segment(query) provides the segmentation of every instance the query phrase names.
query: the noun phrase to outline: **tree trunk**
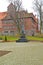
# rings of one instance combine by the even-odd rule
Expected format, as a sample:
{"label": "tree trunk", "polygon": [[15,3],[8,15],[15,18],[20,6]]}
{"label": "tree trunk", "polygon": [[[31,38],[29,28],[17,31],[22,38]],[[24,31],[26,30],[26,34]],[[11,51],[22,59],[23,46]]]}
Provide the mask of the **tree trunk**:
{"label": "tree trunk", "polygon": [[42,15],[41,10],[41,5],[40,8],[40,33],[41,35],[42,23],[42,17],[41,19]]}

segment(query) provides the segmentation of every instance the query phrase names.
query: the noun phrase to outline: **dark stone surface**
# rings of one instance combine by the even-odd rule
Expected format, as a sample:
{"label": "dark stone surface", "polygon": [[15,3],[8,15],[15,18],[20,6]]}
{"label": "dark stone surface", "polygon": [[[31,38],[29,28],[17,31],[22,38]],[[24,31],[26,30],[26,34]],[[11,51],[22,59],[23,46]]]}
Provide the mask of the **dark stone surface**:
{"label": "dark stone surface", "polygon": [[28,42],[28,41],[25,36],[21,36],[19,40],[16,40],[16,42]]}
{"label": "dark stone surface", "polygon": [[16,40],[16,42],[28,42],[28,40],[26,39],[24,31],[22,29],[22,34],[19,40]]}

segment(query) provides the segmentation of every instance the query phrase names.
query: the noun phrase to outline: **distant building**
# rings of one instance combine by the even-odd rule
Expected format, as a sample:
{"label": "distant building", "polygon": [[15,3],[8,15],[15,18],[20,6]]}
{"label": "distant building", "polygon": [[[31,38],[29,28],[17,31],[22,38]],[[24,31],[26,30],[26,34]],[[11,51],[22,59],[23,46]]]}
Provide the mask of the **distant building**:
{"label": "distant building", "polygon": [[0,34],[3,35],[13,35],[17,34],[17,29],[16,25],[10,16],[6,11],[6,13],[4,12],[0,14],[1,18],[0,16]]}
{"label": "distant building", "polygon": [[[18,29],[17,26],[14,20],[13,20],[13,18],[15,19],[17,17],[15,16],[15,10],[14,7],[12,3],[8,6],[8,9],[7,12],[0,12],[0,35],[15,35],[18,34]],[[17,20],[19,20],[19,24],[20,24],[20,32],[24,31],[25,34],[27,35],[33,35],[33,34],[35,35],[38,32],[38,19],[33,15],[33,13],[28,13],[25,11],[16,12],[16,13],[18,13],[18,17]],[[11,16],[11,15],[13,15]],[[12,17],[14,17],[12,18]]]}
{"label": "distant building", "polygon": [[19,19],[23,20],[20,22],[24,31],[26,35],[33,35],[34,33],[34,35],[39,31],[38,28],[38,18],[35,18],[37,17],[32,14],[34,13],[28,13],[25,11],[21,11],[20,14],[20,18]]}

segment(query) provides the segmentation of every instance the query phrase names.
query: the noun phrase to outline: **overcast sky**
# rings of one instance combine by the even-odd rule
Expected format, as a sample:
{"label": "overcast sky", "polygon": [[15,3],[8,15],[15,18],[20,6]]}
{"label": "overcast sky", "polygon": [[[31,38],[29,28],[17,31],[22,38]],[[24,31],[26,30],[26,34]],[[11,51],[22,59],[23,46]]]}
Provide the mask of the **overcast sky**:
{"label": "overcast sky", "polygon": [[[32,5],[33,0],[22,0],[24,9],[26,10],[27,8],[28,12],[33,12]],[[0,0],[0,12],[7,11],[7,7],[9,3],[8,4],[7,0]]]}
{"label": "overcast sky", "polygon": [[22,0],[23,2],[23,7],[29,11],[27,12],[33,12],[33,7],[32,9],[33,5],[32,7],[33,1],[34,0]]}

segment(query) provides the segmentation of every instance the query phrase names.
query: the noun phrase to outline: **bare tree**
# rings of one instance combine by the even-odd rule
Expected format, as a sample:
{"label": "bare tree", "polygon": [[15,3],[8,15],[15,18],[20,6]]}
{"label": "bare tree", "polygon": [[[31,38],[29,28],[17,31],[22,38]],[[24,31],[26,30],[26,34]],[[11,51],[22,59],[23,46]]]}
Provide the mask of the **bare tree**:
{"label": "bare tree", "polygon": [[[22,1],[20,0],[7,0],[11,3],[13,3],[15,9],[15,13],[14,11],[15,14],[15,18],[16,16],[15,20],[13,16],[14,14],[13,14],[11,15],[10,13],[10,15],[12,18],[16,23],[19,33],[20,33],[20,19],[17,19],[22,15],[19,15],[19,13],[22,9],[23,11],[22,5]],[[11,9],[10,12],[11,13],[12,13]],[[12,8],[13,8],[13,7],[12,6]],[[18,13],[17,14],[17,12],[18,12]]]}
{"label": "bare tree", "polygon": [[40,20],[40,33],[41,35],[42,23],[42,12],[43,0],[34,0],[33,3],[33,7],[38,16],[39,16]]}
{"label": "bare tree", "polygon": [[8,0],[8,1],[13,3],[15,7],[16,11],[20,11],[22,8],[22,0]]}

